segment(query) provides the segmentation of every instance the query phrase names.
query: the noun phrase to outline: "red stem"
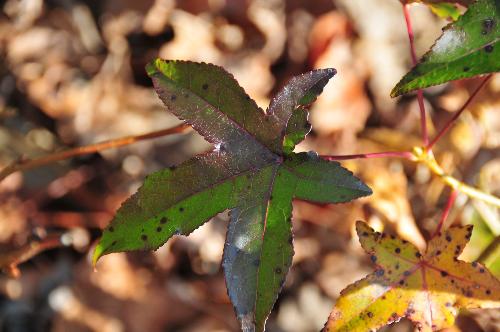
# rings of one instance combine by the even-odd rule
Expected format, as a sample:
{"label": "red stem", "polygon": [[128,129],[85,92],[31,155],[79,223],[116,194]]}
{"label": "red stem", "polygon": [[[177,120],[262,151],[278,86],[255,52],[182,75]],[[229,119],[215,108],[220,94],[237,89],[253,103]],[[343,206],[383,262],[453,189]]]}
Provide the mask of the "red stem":
{"label": "red stem", "polygon": [[411,152],[403,151],[388,151],[386,152],[382,152],[372,153],[360,154],[346,155],[334,156],[336,155],[330,156],[325,155],[319,156],[323,159],[331,161],[345,160],[358,159],[381,158],[388,157],[394,157],[410,159],[414,156]]}
{"label": "red stem", "polygon": [[[414,34],[410,16],[409,8],[410,4],[403,4],[403,10],[407,29],[413,66],[417,65],[417,60],[414,43]],[[427,125],[426,114],[423,96],[423,92],[420,88],[417,92],[417,98],[419,106],[420,112],[420,117],[422,133],[422,138],[425,147],[429,144],[429,138],[427,129]]]}
{"label": "red stem", "polygon": [[453,190],[450,195],[448,199],[447,204],[444,210],[438,225],[433,235],[432,234],[432,238],[439,234],[441,232],[443,225],[447,218],[456,199],[458,192],[457,190]]}
{"label": "red stem", "polygon": [[433,147],[438,140],[451,128],[458,118],[462,113],[469,105],[474,98],[492,76],[492,74],[488,74],[470,96],[464,104],[453,116],[438,133],[426,147],[428,151]]}

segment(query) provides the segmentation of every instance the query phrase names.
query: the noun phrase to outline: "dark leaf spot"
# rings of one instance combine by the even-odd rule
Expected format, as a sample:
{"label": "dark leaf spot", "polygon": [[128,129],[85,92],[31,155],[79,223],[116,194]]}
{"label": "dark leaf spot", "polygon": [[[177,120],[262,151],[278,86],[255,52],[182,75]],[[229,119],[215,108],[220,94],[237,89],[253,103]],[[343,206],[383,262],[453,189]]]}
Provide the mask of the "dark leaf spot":
{"label": "dark leaf spot", "polygon": [[377,260],[377,257],[375,255],[371,255],[370,258],[370,259],[374,264]]}
{"label": "dark leaf spot", "polygon": [[367,316],[370,318],[374,318],[372,317],[374,316],[372,312],[367,312]]}
{"label": "dark leaf spot", "polygon": [[162,231],[162,227],[157,227],[156,230],[157,232],[161,232]]}
{"label": "dark leaf spot", "polygon": [[404,280],[402,278],[399,282],[400,285],[403,285],[404,284]]}
{"label": "dark leaf spot", "polygon": [[172,95],[170,98],[171,101],[175,101],[177,97],[176,95]]}
{"label": "dark leaf spot", "polygon": [[494,19],[490,18],[483,20],[483,27],[482,34],[484,35],[488,34],[492,31],[494,26],[495,26],[495,22]]}
{"label": "dark leaf spot", "polygon": [[202,85],[202,88],[205,90],[209,89],[208,88],[208,83],[207,85],[206,83]]}
{"label": "dark leaf spot", "polygon": [[401,251],[401,249],[400,248],[396,248],[395,251],[398,255]]}
{"label": "dark leaf spot", "polygon": [[281,274],[282,273],[282,269],[279,267],[278,266],[275,270],[275,271],[277,274]]}
{"label": "dark leaf spot", "polygon": [[472,262],[471,264],[474,268],[477,267],[478,263],[476,262]]}
{"label": "dark leaf spot", "polygon": [[418,252],[414,255],[418,258],[420,258],[422,255]]}
{"label": "dark leaf spot", "polygon": [[382,277],[384,274],[384,270],[382,269],[378,269],[379,270],[376,270],[375,274],[377,275],[375,276]]}
{"label": "dark leaf spot", "polygon": [[488,45],[484,47],[484,49],[486,53],[490,53],[492,52],[494,47],[492,46],[494,45]]}
{"label": "dark leaf spot", "polygon": [[410,271],[404,271],[403,275],[407,277],[408,276],[411,274]]}
{"label": "dark leaf spot", "polygon": [[160,221],[161,224],[166,224],[167,222],[167,218],[166,217],[162,217]]}
{"label": "dark leaf spot", "polygon": [[445,271],[441,271],[440,273],[442,277],[444,277],[448,276],[448,273]]}
{"label": "dark leaf spot", "polygon": [[464,68],[463,66],[463,71],[466,72],[468,72],[470,69],[470,67],[465,66]]}
{"label": "dark leaf spot", "polygon": [[365,230],[362,234],[363,238],[364,237],[368,236],[368,234]]}
{"label": "dark leaf spot", "polygon": [[452,240],[451,236],[450,235],[446,235],[446,241],[451,242]]}
{"label": "dark leaf spot", "polygon": [[485,293],[488,295],[492,294],[491,293],[491,292],[488,288]]}
{"label": "dark leaf spot", "polygon": [[147,235],[143,235],[145,234],[141,235],[141,239],[144,241],[147,241],[148,238]]}
{"label": "dark leaf spot", "polygon": [[179,207],[179,212],[183,212],[184,210],[184,208],[183,207]]}
{"label": "dark leaf spot", "polygon": [[479,271],[480,273],[484,273],[485,271],[485,269],[484,268],[480,268]]}
{"label": "dark leaf spot", "polygon": [[116,239],[115,242],[114,240],[111,244],[111,246],[115,246],[117,243]]}
{"label": "dark leaf spot", "polygon": [[437,250],[435,255],[438,256],[442,253],[440,250]]}
{"label": "dark leaf spot", "polygon": [[114,230],[113,226],[110,226],[108,229],[109,232],[114,232]]}

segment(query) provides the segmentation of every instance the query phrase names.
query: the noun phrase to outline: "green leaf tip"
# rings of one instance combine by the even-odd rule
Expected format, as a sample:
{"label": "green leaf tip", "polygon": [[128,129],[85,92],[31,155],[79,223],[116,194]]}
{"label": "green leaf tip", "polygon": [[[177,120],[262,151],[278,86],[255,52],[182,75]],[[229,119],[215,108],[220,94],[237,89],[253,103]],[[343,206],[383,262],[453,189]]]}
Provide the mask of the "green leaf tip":
{"label": "green leaf tip", "polygon": [[303,140],[310,130],[307,107],[313,102],[336,72],[334,68],[314,70],[293,78],[272,100],[266,111],[260,109],[232,76],[222,68],[211,64],[156,59],[146,69],[160,98],[170,112],[190,125],[215,147],[212,151],[195,156],[181,164],[150,174],[136,193],[122,205],[105,231],[94,253],[94,264],[103,255],[113,252],[157,249],[175,234],[188,235],[220,212],[231,210],[222,263],[229,297],[244,331],[261,331],[284,283],[292,262],[293,253],[292,212],[292,200],[297,199],[321,203],[342,203],[371,194],[370,188],[338,163],[322,159],[314,152],[293,153],[295,146]]}
{"label": "green leaf tip", "polygon": [[454,22],[445,27],[442,34],[429,51],[425,54],[420,62],[398,82],[391,92],[391,97],[395,97],[415,90],[433,86],[455,80],[473,77],[478,75],[496,72],[500,71],[500,0],[479,0],[469,6],[468,10]]}

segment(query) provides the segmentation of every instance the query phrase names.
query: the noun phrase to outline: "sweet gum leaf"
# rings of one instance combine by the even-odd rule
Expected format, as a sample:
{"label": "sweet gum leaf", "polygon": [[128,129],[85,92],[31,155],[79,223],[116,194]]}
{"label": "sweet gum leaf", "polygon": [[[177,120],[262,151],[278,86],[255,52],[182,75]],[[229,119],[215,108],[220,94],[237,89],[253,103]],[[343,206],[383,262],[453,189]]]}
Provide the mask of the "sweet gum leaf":
{"label": "sweet gum leaf", "polygon": [[391,92],[391,96],[395,97],[408,92],[454,80],[466,78],[488,73],[500,71],[500,0],[479,0],[469,6],[468,10],[456,21],[444,28],[443,33],[430,50],[414,68],[401,79]]}
{"label": "sweet gum leaf", "polygon": [[230,209],[230,218],[223,256],[223,265],[229,297],[244,331],[261,331],[284,282],[292,261],[293,251],[293,239],[291,226],[292,202],[294,198],[323,203],[340,203],[371,194],[371,190],[338,163],[322,160],[314,152],[293,154],[294,146],[302,141],[309,130],[307,106],[312,102],[335,73],[334,69],[315,70],[293,78],[275,97],[266,112],[257,107],[231,75],[219,67],[207,64],[182,61],[167,61],[158,59],[148,65],[147,70],[161,99],[169,111],[190,125],[215,146],[213,151],[195,157],[175,167],[167,168],[149,175],[136,193],[123,203],[97,245],[94,255],[94,263],[105,254],[124,251],[156,249],[176,234],[187,235],[220,212]]}
{"label": "sweet gum leaf", "polygon": [[334,308],[326,325],[324,331],[369,331],[397,321],[403,317],[410,319],[420,331],[435,331],[452,326],[459,309],[474,308],[493,308],[500,307],[500,283],[485,267],[478,263],[467,263],[457,259],[471,236],[472,226],[460,227],[452,227],[430,240],[426,251],[423,255],[411,244],[396,237],[376,232],[365,223],[358,220],[356,227],[361,245],[370,256],[371,261],[378,266],[376,271],[344,289]]}

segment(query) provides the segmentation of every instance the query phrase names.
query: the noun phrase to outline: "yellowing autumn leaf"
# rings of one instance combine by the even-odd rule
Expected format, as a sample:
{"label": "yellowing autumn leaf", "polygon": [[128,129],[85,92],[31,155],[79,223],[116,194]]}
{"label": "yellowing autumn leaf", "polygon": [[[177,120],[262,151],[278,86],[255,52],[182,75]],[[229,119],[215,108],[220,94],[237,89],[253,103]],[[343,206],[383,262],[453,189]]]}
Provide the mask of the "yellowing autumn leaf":
{"label": "yellowing autumn leaf", "polygon": [[412,244],[399,238],[376,232],[365,223],[358,220],[356,226],[361,245],[370,256],[371,261],[377,265],[377,270],[373,273],[349,286],[342,292],[323,331],[369,331],[397,321],[404,317],[414,322],[420,331],[433,331],[452,326],[459,309],[464,308],[487,308],[500,307],[500,282],[484,267],[478,263],[467,263],[457,259],[471,236],[472,226],[450,228],[429,241],[425,254],[421,254]]}

